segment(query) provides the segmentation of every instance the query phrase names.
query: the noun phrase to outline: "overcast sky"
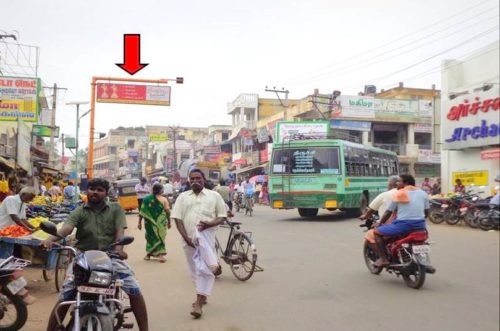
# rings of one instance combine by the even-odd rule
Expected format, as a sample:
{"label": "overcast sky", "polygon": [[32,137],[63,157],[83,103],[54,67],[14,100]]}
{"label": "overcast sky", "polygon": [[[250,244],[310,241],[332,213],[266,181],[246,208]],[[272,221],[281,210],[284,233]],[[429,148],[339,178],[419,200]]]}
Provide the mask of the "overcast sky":
{"label": "overcast sky", "polygon": [[[483,46],[499,40],[499,0],[400,0],[312,0],[306,1],[274,0],[152,1],[111,0],[105,1],[17,0],[2,2],[0,10],[0,33],[17,31],[21,43],[40,47],[39,75],[46,86],[55,83],[68,90],[61,91],[58,100],[57,123],[68,136],[75,133],[75,106],[66,106],[66,102],[90,99],[91,76],[131,77],[115,65],[123,59],[123,34],[140,33],[142,38],[142,61],[150,65],[132,77],[154,79],[184,77],[185,85],[172,85],[171,107],[96,104],[96,131],[103,131],[120,126],[162,125],[205,126],[213,124],[231,124],[226,105],[242,93],[258,93],[260,97],[275,98],[275,94],[264,91],[266,86],[289,89],[291,98],[303,98],[317,88],[324,94],[338,88],[344,95],[357,94],[365,84],[375,84],[378,89],[394,87],[401,80],[406,86],[428,88],[433,84],[440,88],[440,63],[447,58],[460,58]],[[82,120],[80,140],[88,139],[88,116]]]}

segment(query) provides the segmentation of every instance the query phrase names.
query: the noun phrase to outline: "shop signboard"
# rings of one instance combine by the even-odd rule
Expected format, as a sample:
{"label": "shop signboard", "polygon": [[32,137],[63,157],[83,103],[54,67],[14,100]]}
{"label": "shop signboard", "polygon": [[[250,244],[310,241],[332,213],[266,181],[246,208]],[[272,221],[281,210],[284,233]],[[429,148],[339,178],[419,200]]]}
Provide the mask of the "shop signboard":
{"label": "shop signboard", "polygon": [[148,135],[149,141],[150,142],[167,142],[168,140],[168,135],[165,133],[152,133]]}
{"label": "shop signboard", "polygon": [[41,92],[41,82],[39,78],[32,78],[12,77],[0,76],[0,121],[15,121],[19,118],[26,122],[38,122],[39,106],[39,102],[38,98]]}
{"label": "shop signboard", "polygon": [[32,132],[34,136],[45,137],[59,137],[59,127],[46,126],[42,125],[33,125],[32,130]]}
{"label": "shop signboard", "polygon": [[300,136],[322,138],[326,138],[329,134],[330,127],[330,123],[326,121],[305,121],[301,122],[278,122],[276,126],[276,139],[278,142],[282,142],[295,136]]}
{"label": "shop signboard", "polygon": [[433,115],[433,101],[431,100],[419,100],[418,105],[418,113],[420,117],[432,117]]}
{"label": "shop signboard", "polygon": [[153,105],[170,106],[170,98],[171,90],[170,86],[127,84],[105,83],[96,83],[97,102],[108,103],[140,104],[147,105]]}
{"label": "shop signboard", "polygon": [[452,185],[454,185],[456,181],[456,179],[460,179],[464,185],[487,186],[488,184],[488,171],[486,170],[480,170],[478,171],[455,172],[452,173]]}
{"label": "shop signboard", "polygon": [[258,129],[257,138],[258,142],[260,143],[269,142],[269,133],[266,127],[262,127]]}
{"label": "shop signboard", "polygon": [[418,162],[423,163],[441,164],[441,154],[437,153],[433,153],[432,150],[425,150],[419,149],[418,158],[417,157]]}
{"label": "shop signboard", "polygon": [[409,100],[389,99],[374,99],[375,119],[380,120],[385,120],[402,122],[406,121],[409,122],[414,121],[418,119],[418,102]]}
{"label": "shop signboard", "polygon": [[203,149],[204,153],[207,154],[217,154],[221,152],[221,150],[220,145],[214,145],[212,146],[204,146]]}
{"label": "shop signboard", "polygon": [[351,96],[343,95],[339,97],[340,101],[340,105],[332,112],[332,118],[344,117],[359,118],[363,118],[370,119],[375,118],[375,111],[374,104],[375,100],[373,97],[361,96]]}
{"label": "shop signboard", "polygon": [[491,149],[489,150],[482,151],[480,152],[481,160],[500,160],[500,149]]}
{"label": "shop signboard", "polygon": [[490,146],[498,145],[500,136],[500,93],[498,85],[493,85],[493,87],[487,91],[481,90],[466,94],[450,100],[447,98],[443,101],[441,126],[444,149],[461,149],[473,147]]}
{"label": "shop signboard", "polygon": [[432,133],[432,125],[428,124],[415,123],[415,132],[418,133]]}

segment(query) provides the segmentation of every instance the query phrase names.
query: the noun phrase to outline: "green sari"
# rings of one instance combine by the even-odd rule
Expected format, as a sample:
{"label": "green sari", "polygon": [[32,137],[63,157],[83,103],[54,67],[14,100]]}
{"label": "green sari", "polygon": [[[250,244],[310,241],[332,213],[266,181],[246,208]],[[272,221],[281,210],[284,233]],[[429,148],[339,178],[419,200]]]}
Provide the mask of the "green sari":
{"label": "green sari", "polygon": [[155,196],[151,194],[143,199],[140,215],[145,219],[144,226],[145,224],[146,251],[149,256],[158,256],[165,255],[166,253],[165,239],[167,231],[167,224],[170,215],[165,211],[162,203],[157,200]]}

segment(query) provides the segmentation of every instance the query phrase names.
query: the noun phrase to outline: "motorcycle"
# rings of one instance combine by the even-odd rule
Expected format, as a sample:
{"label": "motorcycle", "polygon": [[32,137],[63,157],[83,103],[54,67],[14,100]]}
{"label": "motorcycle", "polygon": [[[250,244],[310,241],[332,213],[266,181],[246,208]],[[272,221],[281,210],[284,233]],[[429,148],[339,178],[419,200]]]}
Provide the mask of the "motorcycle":
{"label": "motorcycle", "polygon": [[[399,277],[401,275],[406,285],[411,288],[418,289],[424,284],[426,273],[430,274],[435,273],[435,269],[430,265],[430,250],[427,231],[417,231],[398,238],[392,238],[386,245],[386,254],[390,262],[388,266],[384,267],[380,267],[373,265],[379,257],[372,247],[368,240],[365,240],[363,248],[363,255],[366,266],[371,273],[377,275],[381,273],[385,267],[386,271]],[[369,230],[374,228],[375,223],[378,221],[376,216],[372,216],[364,221],[366,222],[359,227],[365,227]]]}
{"label": "motorcycle", "polygon": [[[72,271],[66,276],[71,278],[75,281],[76,296],[75,300],[59,302],[56,307],[57,313],[62,306],[73,306],[70,319],[64,330],[70,331],[93,330],[118,330],[122,328],[133,328],[133,323],[124,323],[127,313],[131,312],[130,307],[125,307],[122,287],[124,282],[120,279],[114,280],[112,259],[121,259],[117,253],[112,251],[115,246],[128,245],[134,241],[134,237],[126,236],[109,246],[106,252],[93,250],[82,252],[77,251],[74,247],[66,245],[65,238],[60,237],[54,224],[44,222],[40,224],[42,230],[63,240],[62,244],[54,247],[54,249],[70,251],[74,261]],[[56,314],[58,325],[63,326],[58,313]]]}
{"label": "motorcycle", "polygon": [[449,203],[448,199],[431,199],[429,200],[430,206],[429,219],[432,223],[437,224],[439,224],[445,221],[445,215],[447,215],[447,208],[449,207]]}
{"label": "motorcycle", "polygon": [[243,198],[243,193],[239,192],[236,193],[234,200],[234,206],[236,210],[236,212],[239,212],[243,207],[244,209]]}
{"label": "motorcycle", "polygon": [[486,215],[482,214],[478,215],[479,221],[478,220],[479,226],[482,230],[487,231],[500,228],[500,210],[499,206],[491,204],[490,207],[489,211],[485,214]]}
{"label": "motorcycle", "polygon": [[23,300],[23,298],[27,293],[25,286],[27,285],[27,281],[21,275],[23,269],[31,263],[30,261],[17,258],[10,256],[10,257],[0,262],[0,331],[16,331],[21,329],[26,322],[28,313],[26,304]]}

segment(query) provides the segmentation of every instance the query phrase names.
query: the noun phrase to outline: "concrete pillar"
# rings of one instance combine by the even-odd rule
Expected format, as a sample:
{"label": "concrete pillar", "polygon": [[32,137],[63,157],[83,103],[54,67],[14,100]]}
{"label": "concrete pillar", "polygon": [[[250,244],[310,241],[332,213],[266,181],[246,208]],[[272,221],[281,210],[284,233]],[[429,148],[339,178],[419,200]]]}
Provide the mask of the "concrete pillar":
{"label": "concrete pillar", "polygon": [[415,124],[411,123],[408,124],[407,138],[408,144],[414,144],[415,142]]}
{"label": "concrete pillar", "polygon": [[363,131],[362,134],[362,144],[368,146],[372,146],[372,143],[369,141],[369,137],[371,133],[370,131]]}
{"label": "concrete pillar", "polygon": [[240,107],[240,121],[238,121],[242,124],[244,124],[245,118],[245,109],[244,107]]}

